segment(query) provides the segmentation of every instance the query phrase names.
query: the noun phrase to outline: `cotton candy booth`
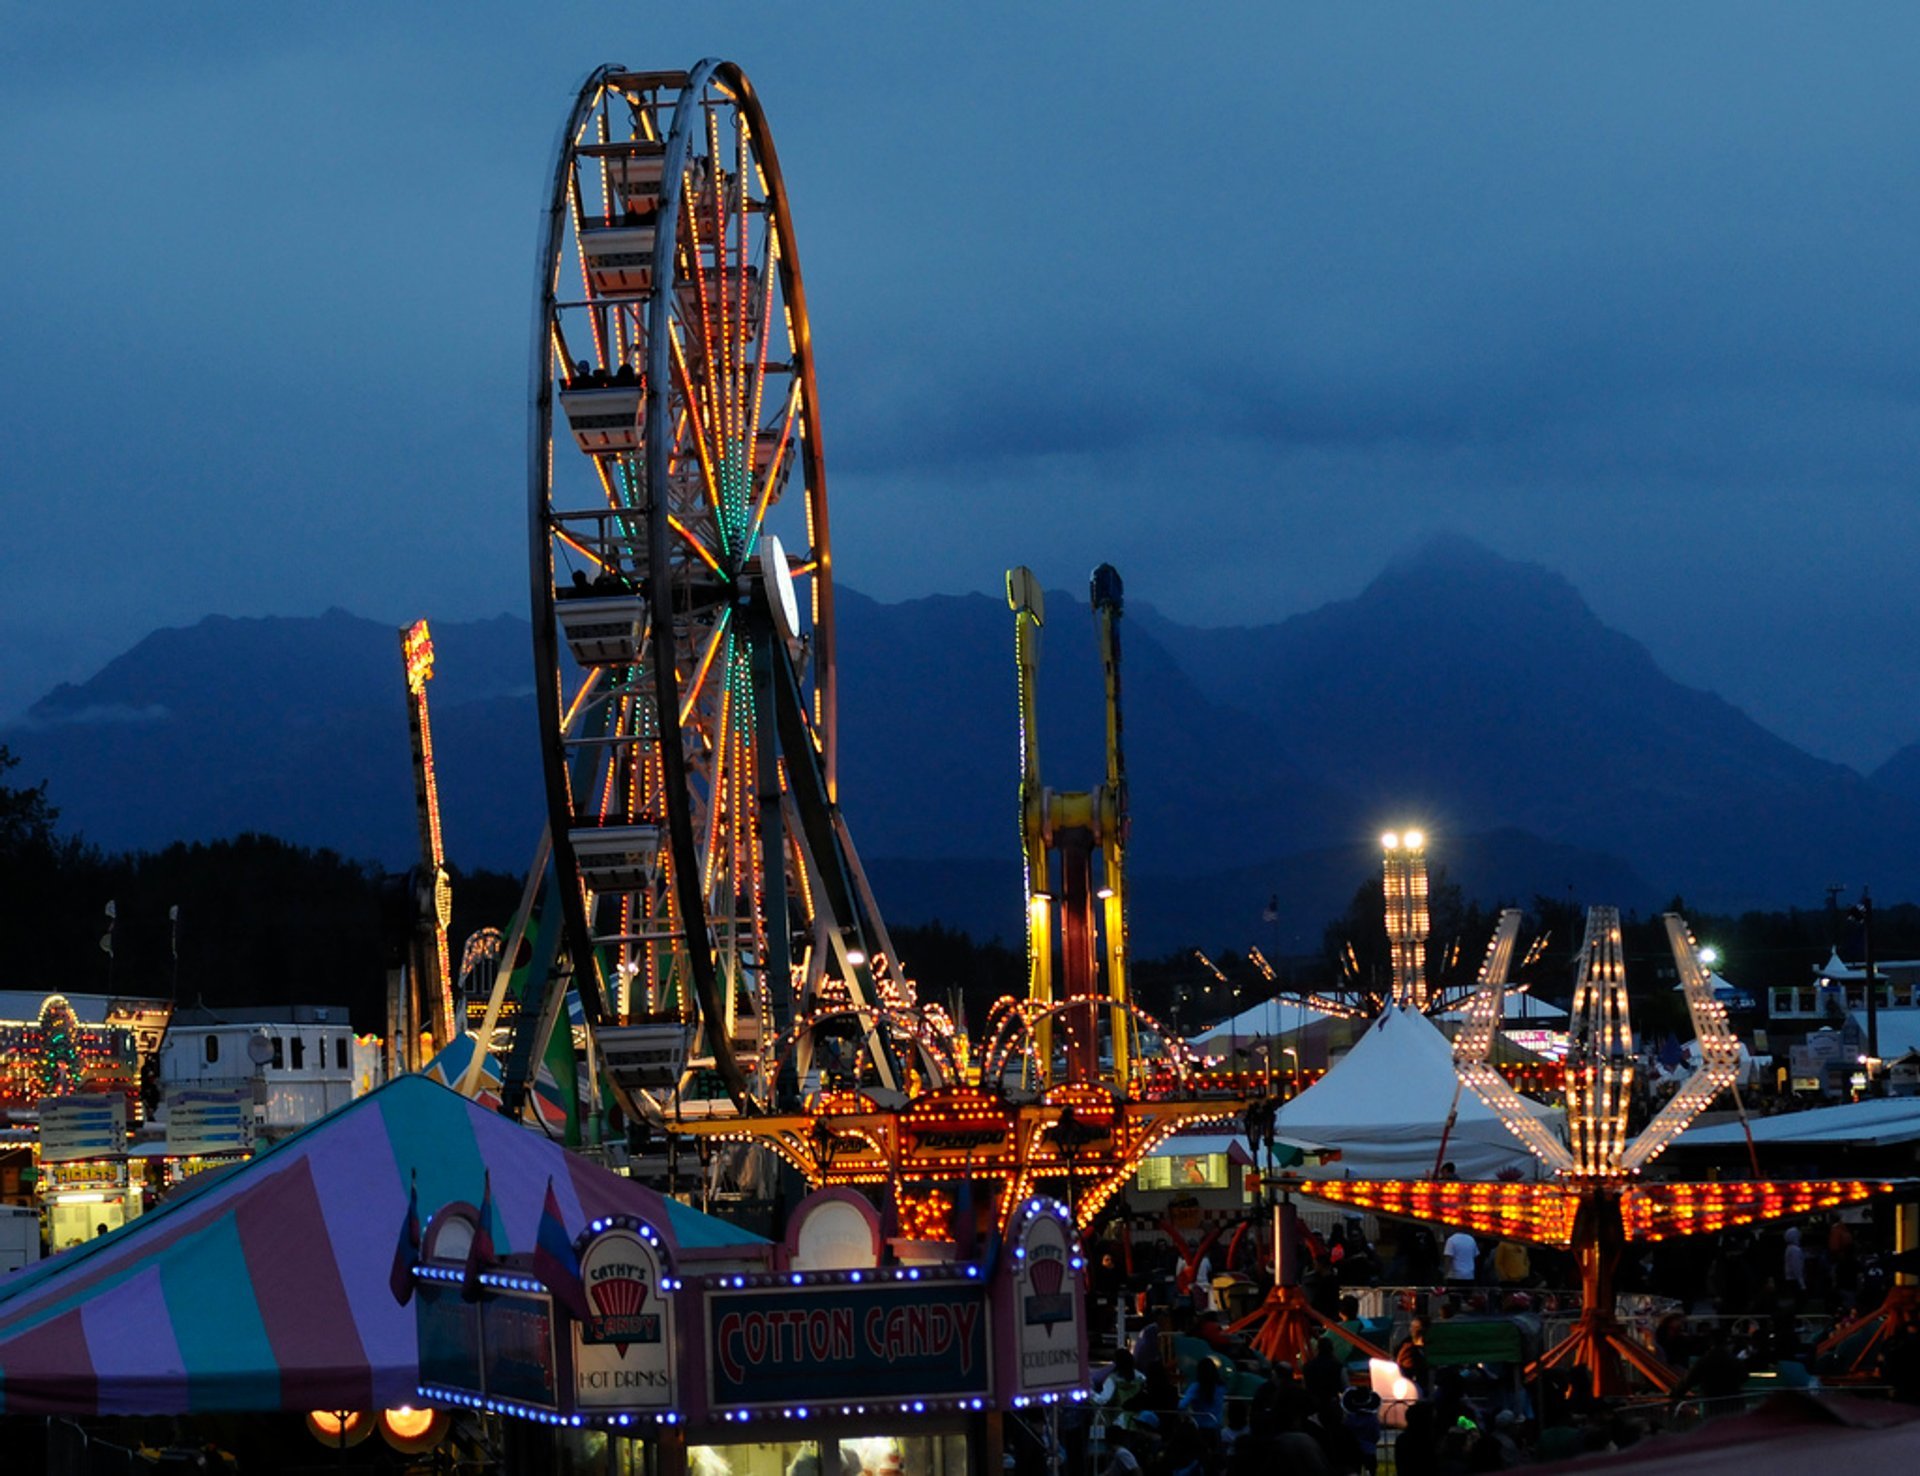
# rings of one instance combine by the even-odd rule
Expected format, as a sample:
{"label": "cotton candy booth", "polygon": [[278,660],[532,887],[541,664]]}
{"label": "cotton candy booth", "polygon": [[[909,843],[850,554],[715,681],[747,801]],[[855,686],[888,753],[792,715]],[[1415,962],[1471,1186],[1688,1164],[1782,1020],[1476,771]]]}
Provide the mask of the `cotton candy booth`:
{"label": "cotton candy booth", "polygon": [[1087,1397],[1087,1349],[1083,1259],[1066,1205],[1042,1196],[1023,1201],[988,1250],[963,1258],[954,1245],[886,1241],[875,1206],[849,1189],[825,1189],[799,1204],[780,1243],[734,1248],[724,1260],[676,1250],[665,1230],[631,1214],[594,1219],[567,1246],[543,1246],[524,1266],[505,1261],[468,1279],[478,1212],[457,1203],[432,1216],[414,1272],[422,1405],[461,1406],[552,1428],[583,1455],[658,1476],[985,1476],[1000,1469],[1004,1418]]}

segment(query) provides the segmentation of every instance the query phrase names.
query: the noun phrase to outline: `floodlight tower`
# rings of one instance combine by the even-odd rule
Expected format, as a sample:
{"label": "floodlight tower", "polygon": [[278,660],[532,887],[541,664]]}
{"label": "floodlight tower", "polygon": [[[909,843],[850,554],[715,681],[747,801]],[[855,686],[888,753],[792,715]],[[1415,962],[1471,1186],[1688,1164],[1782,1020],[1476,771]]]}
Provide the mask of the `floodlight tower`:
{"label": "floodlight tower", "polygon": [[1425,834],[1417,829],[1382,834],[1384,888],[1386,929],[1391,947],[1392,1004],[1423,1011],[1427,1003],[1426,944],[1430,924]]}

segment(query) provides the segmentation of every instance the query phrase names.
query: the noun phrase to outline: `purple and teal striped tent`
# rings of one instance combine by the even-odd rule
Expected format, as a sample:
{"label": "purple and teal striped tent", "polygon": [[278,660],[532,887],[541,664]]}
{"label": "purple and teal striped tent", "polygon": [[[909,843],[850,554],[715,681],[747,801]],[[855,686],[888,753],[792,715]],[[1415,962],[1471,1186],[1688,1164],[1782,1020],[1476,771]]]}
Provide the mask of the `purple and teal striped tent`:
{"label": "purple and teal striped tent", "polygon": [[0,1413],[141,1414],[395,1407],[415,1398],[418,1362],[414,1311],[397,1305],[388,1283],[415,1175],[423,1214],[458,1200],[476,1204],[491,1173],[496,1249],[501,1256],[533,1251],[549,1178],[570,1235],[594,1218],[619,1212],[645,1217],[679,1254],[752,1254],[765,1242],[624,1179],[418,1075],[398,1079],[240,1167],[190,1182],[165,1203],[120,1230],[0,1280]]}

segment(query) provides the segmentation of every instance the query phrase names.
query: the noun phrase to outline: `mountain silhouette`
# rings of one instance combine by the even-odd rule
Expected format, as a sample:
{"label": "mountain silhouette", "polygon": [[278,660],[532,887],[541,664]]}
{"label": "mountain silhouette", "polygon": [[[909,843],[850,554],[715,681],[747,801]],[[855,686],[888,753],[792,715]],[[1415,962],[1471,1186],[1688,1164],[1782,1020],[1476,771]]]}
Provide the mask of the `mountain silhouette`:
{"label": "mountain silhouette", "polygon": [[1175,654],[1205,690],[1246,704],[1310,773],[1351,792],[1376,815],[1419,820],[1435,833],[1480,833],[1503,826],[1622,858],[1657,888],[1715,906],[1812,905],[1834,875],[1885,877],[1889,895],[1913,895],[1920,873],[1907,840],[1920,816],[1915,800],[1793,747],[1717,696],[1670,680],[1641,644],[1601,623],[1570,583],[1539,565],[1508,560],[1463,537],[1432,539],[1395,561],[1358,596],[1272,626],[1201,632],[1181,628]]}
{"label": "mountain silhouette", "polygon": [[[1834,876],[1867,881],[1886,899],[1920,895],[1920,865],[1906,853],[1920,817],[1920,744],[1868,778],[1795,749],[1716,696],[1671,681],[1640,644],[1605,626],[1561,576],[1451,536],[1412,548],[1355,597],[1270,626],[1204,630],[1134,602],[1121,623],[1137,946],[1258,942],[1267,898],[1281,896],[1285,932],[1310,939],[1378,866],[1374,839],[1384,826],[1419,823],[1434,835],[1433,856],[1479,900],[1525,902],[1538,893],[1649,909],[1677,893],[1712,908],[1813,904]],[[395,628],[333,609],[315,618],[208,619],[148,636],[84,683],[57,687],[0,737],[23,760],[15,780],[46,781],[65,830],[117,851],[259,830],[393,868],[417,854],[399,640]],[[1020,927],[1013,622],[1002,599],[975,594],[881,603],[840,589],[842,795],[853,833],[888,916],[1017,939]],[[430,693],[448,852],[457,865],[519,871],[530,860],[543,815],[529,635],[524,619],[435,623],[436,674]],[[1091,789],[1105,778],[1102,675],[1086,592],[1048,592],[1039,691],[1042,778],[1055,790]]]}

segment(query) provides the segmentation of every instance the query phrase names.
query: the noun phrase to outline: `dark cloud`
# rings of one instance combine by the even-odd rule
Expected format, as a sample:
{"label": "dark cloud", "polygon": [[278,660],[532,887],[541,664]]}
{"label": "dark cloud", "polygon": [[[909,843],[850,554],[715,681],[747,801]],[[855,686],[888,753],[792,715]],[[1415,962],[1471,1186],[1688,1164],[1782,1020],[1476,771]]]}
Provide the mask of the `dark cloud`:
{"label": "dark cloud", "polygon": [[153,627],[214,611],[469,616],[522,607],[525,355],[535,217],[555,128],[578,77],[600,60],[675,66],[712,52],[739,58],[766,101],[792,192],[819,353],[841,570],[881,596],[993,586],[1020,559],[1065,583],[1112,556],[1140,595],[1190,619],[1260,621],[1354,592],[1409,540],[1448,526],[1561,570],[1683,680],[1720,690],[1798,743],[1864,765],[1920,733],[1920,702],[1898,681],[1920,608],[1903,552],[1920,532],[1913,482],[1920,306],[1905,289],[1919,231],[1920,18],[1906,5],[1330,7],[746,7],[616,19],[602,7],[154,7],[10,8],[0,72],[8,331],[0,363],[0,516],[6,519],[0,712],[88,671]]}

